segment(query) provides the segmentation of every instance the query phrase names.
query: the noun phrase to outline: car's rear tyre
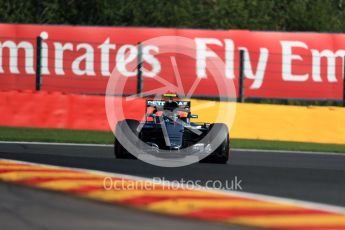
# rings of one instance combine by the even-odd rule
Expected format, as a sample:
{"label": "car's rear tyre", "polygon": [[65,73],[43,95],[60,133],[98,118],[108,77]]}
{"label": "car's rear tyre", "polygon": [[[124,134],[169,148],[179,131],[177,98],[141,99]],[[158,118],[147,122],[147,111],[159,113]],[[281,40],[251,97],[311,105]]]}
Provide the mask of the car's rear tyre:
{"label": "car's rear tyre", "polygon": [[210,125],[210,130],[212,130],[211,137],[211,141],[215,138],[222,138],[223,141],[221,143],[213,152],[199,162],[204,163],[211,163],[222,164],[226,164],[229,159],[230,145],[229,133],[227,125],[222,123],[215,123]]}
{"label": "car's rear tyre", "polygon": [[136,136],[138,136],[137,128],[139,124],[139,121],[132,119],[127,119],[117,123],[115,130],[115,137],[116,135],[114,142],[114,152],[115,158],[122,159],[136,159],[136,157],[129,152],[123,146],[116,137],[118,137],[118,135],[122,135],[123,136],[126,129],[126,126],[128,126],[131,132]]}

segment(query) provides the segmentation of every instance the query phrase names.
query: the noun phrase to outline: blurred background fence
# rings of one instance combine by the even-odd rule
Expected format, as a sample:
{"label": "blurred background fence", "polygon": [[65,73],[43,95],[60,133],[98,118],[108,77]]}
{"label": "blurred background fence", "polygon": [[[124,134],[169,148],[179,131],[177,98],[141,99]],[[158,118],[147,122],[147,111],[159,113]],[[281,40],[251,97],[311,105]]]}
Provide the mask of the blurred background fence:
{"label": "blurred background fence", "polygon": [[[341,39],[336,43],[323,43],[318,50],[312,49],[308,35],[302,34],[291,40],[292,33],[282,33],[239,31],[218,31],[130,28],[53,26],[42,26],[1,24],[0,27],[9,31],[8,35],[0,37],[0,90],[31,90],[56,91],[66,93],[105,95],[108,80],[113,70],[117,70],[125,81],[123,90],[113,93],[117,95],[145,94],[167,83],[174,85],[182,83],[185,93],[192,87],[195,82],[199,81],[192,98],[221,99],[229,96],[220,94],[214,79],[223,78],[235,86],[231,100],[257,102],[290,103],[294,104],[315,102],[321,104],[345,105],[344,67],[345,53],[341,48],[343,35],[338,35]],[[211,40],[203,41],[204,49],[197,45],[193,48],[194,58],[179,54],[178,47],[175,54],[161,54],[150,44],[137,45],[148,38],[166,34],[186,36],[196,40],[196,36],[203,36]],[[219,75],[212,74],[212,54],[219,57],[224,63],[223,69],[218,69]],[[172,65],[172,57],[175,58],[181,77],[180,82]],[[287,52],[281,40],[295,42]],[[317,42],[329,39],[332,35],[322,34]],[[268,40],[269,34],[278,35],[276,40]],[[281,43],[280,49],[276,49],[274,42]],[[126,69],[130,64],[134,64],[135,69]],[[301,44],[305,38],[308,49]],[[263,38],[264,43],[256,40],[258,36]],[[100,37],[94,36],[101,30]],[[121,33],[120,39],[113,39]],[[96,30],[90,33],[90,28]],[[146,52],[145,48],[152,49]]]}

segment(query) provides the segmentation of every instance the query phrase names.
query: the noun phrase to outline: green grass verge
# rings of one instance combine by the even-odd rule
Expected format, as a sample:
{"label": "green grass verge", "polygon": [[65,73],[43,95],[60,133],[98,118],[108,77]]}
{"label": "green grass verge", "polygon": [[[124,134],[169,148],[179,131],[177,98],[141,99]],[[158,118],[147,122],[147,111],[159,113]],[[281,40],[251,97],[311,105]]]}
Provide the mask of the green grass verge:
{"label": "green grass verge", "polygon": [[232,139],[231,146],[233,148],[254,149],[277,150],[303,151],[320,152],[330,152],[345,153],[345,145],[339,144],[323,144],[315,143],[299,142],[277,141],[256,140],[240,139]]}
{"label": "green grass verge", "polygon": [[113,134],[110,132],[90,131],[78,130],[54,129],[28,128],[24,128],[2,127],[0,125],[0,140],[5,141],[28,141],[32,142],[36,141],[43,142],[49,142],[72,143],[92,143],[109,144],[113,143]]}
{"label": "green grass verge", "polygon": [[[77,130],[55,129],[22,128],[4,127],[0,127],[0,141],[27,141],[31,142],[35,141],[44,142],[88,143],[105,144],[113,144],[113,134],[110,132],[93,131]],[[322,144],[298,142],[274,141],[253,140],[239,139],[232,139],[231,144],[232,148],[258,149],[277,150],[321,151],[324,152],[334,152],[345,153],[345,145],[331,144]]]}

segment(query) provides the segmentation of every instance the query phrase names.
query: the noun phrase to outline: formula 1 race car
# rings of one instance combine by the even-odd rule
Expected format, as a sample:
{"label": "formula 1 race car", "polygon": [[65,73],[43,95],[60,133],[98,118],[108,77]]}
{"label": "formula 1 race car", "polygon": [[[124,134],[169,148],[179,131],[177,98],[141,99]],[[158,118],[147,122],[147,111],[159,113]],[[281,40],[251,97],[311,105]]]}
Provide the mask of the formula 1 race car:
{"label": "formula 1 race car", "polygon": [[[117,123],[115,130],[114,152],[116,158],[129,159],[136,158],[124,142],[128,141],[133,143],[132,141],[137,138],[141,142],[146,144],[139,149],[143,151],[148,148],[154,152],[158,153],[163,150],[168,151],[177,155],[181,152],[186,149],[191,153],[198,152],[205,155],[204,159],[200,158],[200,162],[225,164],[229,160],[230,143],[228,129],[227,125],[222,123],[199,123],[191,122],[189,119],[198,118],[198,116],[190,113],[191,102],[180,100],[175,93],[164,94],[162,100],[156,100],[146,99],[146,110],[145,121],[140,121],[132,119],[123,120]],[[123,131],[125,126],[130,130],[130,135]],[[139,146],[139,144],[134,143],[135,146]]]}

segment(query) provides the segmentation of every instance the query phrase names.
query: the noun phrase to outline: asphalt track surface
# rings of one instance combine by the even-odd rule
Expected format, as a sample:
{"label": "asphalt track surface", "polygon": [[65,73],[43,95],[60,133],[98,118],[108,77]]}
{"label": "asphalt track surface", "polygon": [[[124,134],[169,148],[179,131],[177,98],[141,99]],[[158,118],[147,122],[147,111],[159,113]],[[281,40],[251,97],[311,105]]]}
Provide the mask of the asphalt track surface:
{"label": "asphalt track surface", "polygon": [[[1,229],[6,230],[19,230],[23,229],[27,230],[64,229],[103,230],[111,229],[128,230],[148,230],[157,229],[172,230],[181,229],[220,230],[229,229],[228,225],[214,223],[202,222],[194,220],[181,219],[163,216],[112,205],[86,200],[52,192],[43,191],[4,183],[0,183],[0,192],[1,196],[0,209],[0,217]],[[247,229],[235,225],[232,229]]]}
{"label": "asphalt track surface", "polygon": [[[207,181],[220,181],[224,184],[230,184],[233,179],[241,180],[240,184],[244,192],[248,192],[302,200],[334,205],[345,207],[345,154],[321,154],[261,151],[233,151],[229,163],[225,165],[207,164],[195,164],[179,168],[164,168],[155,166],[136,160],[124,160],[114,159],[112,147],[104,146],[82,146],[10,144],[0,143],[0,158],[20,160],[55,165],[89,169],[153,178],[163,178],[167,180],[188,181],[186,180],[197,181],[204,185]],[[55,213],[67,213],[61,217],[73,220],[70,229],[83,226],[83,220],[90,220],[94,224],[98,223],[101,225],[90,229],[139,229],[151,228],[155,226],[169,225],[173,228],[192,229],[222,229],[226,227],[221,225],[182,220],[143,213],[123,208],[80,199],[54,193],[5,184],[0,184],[0,194],[5,202],[1,203],[0,207],[3,212],[0,216],[1,223],[3,223],[4,213],[11,215],[10,211],[6,212],[6,208],[19,206],[23,203],[28,205],[39,206],[37,212],[43,216],[47,215],[53,217]],[[66,221],[58,221],[55,214],[55,228],[66,229],[62,224]],[[26,213],[23,208],[21,213],[15,213],[12,215],[23,215],[30,211],[29,206]],[[19,192],[30,198],[22,200],[22,196],[16,196]],[[54,229],[46,226],[41,229]],[[37,218],[39,215],[30,214]],[[117,221],[121,225],[114,225]],[[16,227],[7,229],[21,229]],[[33,221],[35,218],[27,218]],[[57,202],[51,203],[52,199]],[[151,224],[155,222],[159,224]]]}

